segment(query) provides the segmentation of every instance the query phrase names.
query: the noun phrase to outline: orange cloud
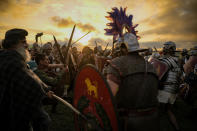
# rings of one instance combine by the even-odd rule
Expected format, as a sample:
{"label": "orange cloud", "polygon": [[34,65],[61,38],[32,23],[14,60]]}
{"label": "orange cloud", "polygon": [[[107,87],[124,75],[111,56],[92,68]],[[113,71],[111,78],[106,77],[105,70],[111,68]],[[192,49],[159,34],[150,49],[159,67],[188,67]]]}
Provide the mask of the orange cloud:
{"label": "orange cloud", "polygon": [[31,16],[40,8],[41,4],[41,2],[36,1],[32,0],[26,1],[28,0],[0,0],[0,15],[5,16],[10,16],[16,18],[22,18],[26,17]]}
{"label": "orange cloud", "polygon": [[75,23],[77,26],[78,27],[83,31],[85,32],[86,31],[96,31],[96,28],[90,24],[88,24],[78,23],[72,20],[71,17],[65,18],[61,18],[58,16],[55,16],[51,17],[51,20],[55,23],[57,27],[61,28],[70,27],[74,25]]}

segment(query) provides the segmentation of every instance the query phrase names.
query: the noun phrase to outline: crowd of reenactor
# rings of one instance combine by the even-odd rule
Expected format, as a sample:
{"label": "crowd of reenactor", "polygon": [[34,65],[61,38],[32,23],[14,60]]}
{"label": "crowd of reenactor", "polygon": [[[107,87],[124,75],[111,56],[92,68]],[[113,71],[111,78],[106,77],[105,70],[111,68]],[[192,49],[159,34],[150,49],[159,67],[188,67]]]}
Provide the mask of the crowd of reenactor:
{"label": "crowd of reenactor", "polygon": [[[172,111],[172,107],[178,95],[191,105],[192,105],[192,118],[196,117],[197,107],[196,101],[197,93],[196,89],[197,71],[197,47],[195,46],[189,50],[185,49],[181,50],[176,50],[176,44],[170,41],[165,43],[162,50],[158,51],[150,48],[141,52],[139,52],[139,56],[142,56],[146,61],[150,63],[152,58],[156,59],[166,64],[168,69],[165,74],[160,80],[159,84],[160,84],[158,95],[158,100],[163,111],[165,111],[168,113],[170,120],[176,129],[179,130],[179,126],[176,121],[176,117]],[[108,68],[110,67],[111,60],[118,57],[125,56],[127,53],[123,50],[129,50],[125,47],[120,46],[115,48],[112,55],[112,50],[103,50],[101,46],[97,46],[93,49],[85,45],[81,52],[77,50],[77,47],[72,47],[70,53],[72,53],[75,63],[73,63],[73,59],[69,58],[70,64],[67,68],[69,70],[70,74],[68,85],[72,85],[71,81],[73,82],[76,74],[80,69],[82,67],[87,64],[91,64],[95,66],[106,78],[110,80],[107,76],[110,72]],[[38,45],[39,49],[33,48],[29,50],[34,54],[38,53],[38,55],[32,57],[36,64],[37,64],[37,68],[34,72],[47,84],[55,88],[58,80],[57,74],[58,74],[65,70],[63,64],[61,62],[55,45],[49,42],[40,47]],[[66,44],[60,47],[63,54],[66,48]],[[61,96],[67,94],[67,88],[62,88],[66,93],[58,95]],[[48,61],[46,66],[43,65],[44,61]],[[42,67],[43,67],[45,74],[41,73]],[[115,69],[111,71],[116,72]],[[66,79],[66,74],[65,77],[62,79]],[[52,91],[56,92],[55,90]]]}
{"label": "crowd of reenactor", "polygon": [[[160,86],[159,86],[157,98],[163,110],[167,112],[169,116],[170,120],[173,124],[176,130],[180,129],[175,116],[172,112],[172,107],[178,95],[182,98],[193,107],[192,110],[191,116],[195,118],[197,113],[197,91],[196,87],[197,73],[197,47],[195,46],[188,50],[184,49],[181,51],[176,51],[176,44],[170,41],[165,43],[162,51],[153,51],[152,49],[144,50],[139,48],[135,49],[129,49],[129,46],[121,45],[116,47],[113,52],[107,49],[103,50],[101,46],[97,46],[93,49],[87,46],[84,47],[81,52],[77,50],[77,47],[72,47],[70,48],[66,66],[61,62],[60,54],[58,52],[57,45],[50,42],[48,42],[41,47],[37,42],[33,44],[32,48],[29,48],[28,45],[23,43],[23,41],[26,42],[25,36],[28,35],[26,31],[22,29],[13,29],[6,32],[5,38],[2,44],[1,55],[6,58],[1,58],[1,63],[4,63],[3,59],[7,58],[7,61],[10,61],[9,53],[13,53],[14,57],[20,57],[17,52],[22,52],[18,46],[21,42],[21,46],[24,46],[30,52],[31,58],[27,61],[27,56],[25,56],[25,61],[28,65],[27,69],[22,69],[26,71],[30,78],[28,79],[36,79],[35,77],[31,78],[28,68],[32,70],[44,83],[40,84],[46,88],[46,84],[48,85],[46,91],[47,93],[50,90],[57,95],[66,99],[68,93],[68,89],[72,90],[72,85],[77,72],[81,69],[80,68],[87,64],[91,64],[95,66],[106,78],[111,88],[113,95],[116,96],[120,83],[119,79],[120,75],[115,68],[119,66],[123,73],[127,73],[123,67],[128,64],[128,65],[127,68],[132,64],[136,62],[137,66],[140,66],[140,58],[142,61],[142,66],[144,60],[148,63],[150,63],[152,58],[156,59],[164,63],[168,66],[167,70],[165,74],[159,81]],[[43,104],[52,104],[51,112],[56,113],[57,100],[47,97],[45,97],[42,101]],[[67,45],[62,45],[60,49],[62,53],[65,53]],[[134,83],[136,83],[143,76],[136,76]],[[5,68],[5,65],[9,67],[9,63],[2,65],[1,69]],[[16,44],[8,43],[13,40],[17,41]],[[156,99],[154,99],[152,104],[156,107]],[[147,113],[149,113],[155,110],[155,108],[151,108]],[[153,87],[152,91],[155,90],[151,82],[149,88]],[[31,124],[35,126],[34,128],[42,128],[37,125]],[[148,66],[149,72],[154,71]],[[123,57],[131,57],[133,58],[126,59]],[[148,127],[150,127],[152,123],[148,123]],[[22,82],[26,87],[27,83]],[[122,60],[127,63],[121,63]],[[6,76],[0,76],[5,79]],[[20,81],[24,81],[22,79],[18,78]],[[1,85],[4,81],[1,79]],[[3,101],[3,96],[1,96],[1,100]],[[10,51],[16,50],[16,52],[12,52]],[[16,67],[16,71],[20,67]],[[150,80],[154,81],[154,77]],[[6,89],[0,88],[4,91]],[[153,96],[157,94],[152,93]],[[132,60],[131,63],[128,60]],[[137,70],[133,70],[134,73]],[[40,83],[39,81],[34,83]],[[155,118],[152,124],[154,124]],[[151,79],[150,75],[148,78]],[[127,84],[123,86],[128,86]],[[129,129],[131,127],[126,127]],[[5,80],[8,81],[8,78]],[[148,86],[148,83],[145,84]],[[134,64],[132,67],[134,68]],[[138,93],[136,97],[138,97]]]}
{"label": "crowd of reenactor", "polygon": [[[111,49],[107,49],[108,43],[104,50],[96,44],[93,49],[87,46],[83,47],[82,51],[78,51],[77,47],[72,47],[72,34],[68,43],[59,45],[54,35],[54,42],[48,42],[45,44],[38,44],[38,38],[44,34],[42,33],[35,34],[36,41],[30,49],[25,38],[29,33],[23,29],[12,29],[7,31],[1,45],[0,54],[0,113],[0,117],[2,124],[1,128],[10,131],[20,130],[21,131],[28,130],[41,131],[47,131],[51,120],[42,107],[43,104],[52,104],[51,112],[56,113],[57,101],[53,98],[54,94],[64,99],[68,99],[68,92],[73,90],[74,83],[76,75],[82,67],[88,64],[92,64],[105,78],[111,90],[113,96],[116,102],[116,107],[119,114],[120,122],[120,129],[130,131],[144,131],[148,130],[155,131],[159,131],[159,113],[167,113],[172,124],[177,131],[181,129],[172,110],[173,106],[178,96],[193,107],[191,114],[192,118],[197,118],[197,45],[188,50],[177,51],[175,43],[171,41],[165,42],[161,51],[150,49],[144,49],[140,48],[134,25],[130,24],[132,28],[126,26],[127,31],[125,34],[120,30],[118,39],[114,40]],[[121,17],[118,9],[113,7],[113,11],[109,13],[114,19]],[[117,36],[115,28],[106,29],[107,34]],[[132,16],[125,16],[123,18],[127,18],[132,22]],[[114,27],[115,24],[108,24]],[[115,14],[119,17],[114,17]]]}

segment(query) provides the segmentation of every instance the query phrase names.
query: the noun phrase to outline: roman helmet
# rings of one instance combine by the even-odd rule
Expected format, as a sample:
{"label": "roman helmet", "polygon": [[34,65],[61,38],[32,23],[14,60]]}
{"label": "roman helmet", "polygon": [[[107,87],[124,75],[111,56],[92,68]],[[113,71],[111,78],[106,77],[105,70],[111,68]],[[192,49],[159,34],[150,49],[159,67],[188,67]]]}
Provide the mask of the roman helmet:
{"label": "roman helmet", "polygon": [[190,56],[197,56],[197,46],[193,46],[195,47],[192,47],[188,53]]}
{"label": "roman helmet", "polygon": [[[144,51],[147,49],[141,49],[138,42],[139,36],[137,35],[137,31],[134,29],[139,25],[133,25],[132,18],[133,20],[133,15],[126,15],[126,8],[123,9],[121,6],[119,11],[119,9],[115,7],[116,8],[112,8],[112,11],[107,13],[110,15],[105,17],[111,21],[111,22],[106,25],[110,27],[107,29],[105,29],[106,33],[104,34],[109,35],[113,35],[113,43],[115,44],[114,47],[114,52],[117,53],[122,47],[126,48],[128,52]],[[126,30],[125,31],[125,32],[122,31]]]}
{"label": "roman helmet", "polygon": [[169,53],[173,53],[173,55],[176,50],[176,44],[175,43],[171,41],[168,41],[164,43],[164,45],[163,50],[164,54]]}

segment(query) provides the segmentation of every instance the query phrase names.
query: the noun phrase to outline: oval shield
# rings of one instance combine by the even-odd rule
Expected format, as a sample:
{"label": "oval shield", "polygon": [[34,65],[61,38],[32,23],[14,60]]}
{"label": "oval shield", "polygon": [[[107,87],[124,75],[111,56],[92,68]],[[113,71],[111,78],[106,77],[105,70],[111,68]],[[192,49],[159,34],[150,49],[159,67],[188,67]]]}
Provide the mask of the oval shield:
{"label": "oval shield", "polygon": [[[94,66],[90,65],[85,65],[77,75],[75,80],[74,93],[74,98],[73,105],[81,112],[90,120],[92,121],[98,126],[105,130],[109,130],[118,131],[119,127],[118,123],[117,114],[116,110],[114,106],[114,102],[111,91],[107,83],[104,78]],[[77,131],[82,130],[89,130],[87,125],[79,116],[75,115],[75,126]],[[96,129],[92,129],[90,130],[94,130]]]}

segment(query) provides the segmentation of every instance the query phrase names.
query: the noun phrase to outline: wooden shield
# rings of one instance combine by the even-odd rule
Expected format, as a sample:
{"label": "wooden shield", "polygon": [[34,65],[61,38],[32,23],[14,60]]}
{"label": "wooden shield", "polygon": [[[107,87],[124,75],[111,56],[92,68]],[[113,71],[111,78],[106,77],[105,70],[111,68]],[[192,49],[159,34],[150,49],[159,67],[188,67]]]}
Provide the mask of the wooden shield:
{"label": "wooden shield", "polygon": [[[90,120],[94,122],[98,126],[105,130],[109,130],[118,131],[119,129],[117,114],[116,110],[114,106],[114,102],[111,91],[107,83],[102,75],[98,71],[94,66],[90,65],[85,65],[77,75],[75,79],[74,92],[74,98],[73,105]],[[75,126],[77,131],[82,130],[97,130],[95,129],[87,129],[89,128],[87,125],[79,116],[75,115]]]}

